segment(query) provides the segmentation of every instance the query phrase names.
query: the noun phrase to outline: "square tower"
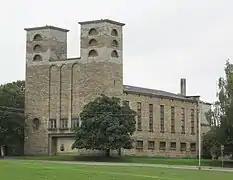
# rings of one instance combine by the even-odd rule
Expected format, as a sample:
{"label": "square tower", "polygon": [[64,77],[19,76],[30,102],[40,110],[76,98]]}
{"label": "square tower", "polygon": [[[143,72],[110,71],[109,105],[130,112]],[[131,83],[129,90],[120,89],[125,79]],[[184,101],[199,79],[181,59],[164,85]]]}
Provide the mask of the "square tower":
{"label": "square tower", "polygon": [[92,21],[78,22],[81,26],[81,39],[80,43],[81,51],[80,53],[82,58],[82,62],[111,62],[115,63],[122,64],[123,54],[123,35],[122,31],[125,24],[107,19],[103,19],[99,20]]}
{"label": "square tower", "polygon": [[[50,108],[49,104],[50,100],[50,67],[53,61],[59,61],[67,59],[67,34],[68,30],[52,26],[44,26],[42,27],[26,28],[27,33],[26,44],[26,66],[25,89],[25,114],[27,118],[27,128],[24,135],[29,137],[25,142],[25,154],[48,154],[48,148],[49,144],[48,137],[48,121],[50,114]],[[59,82],[59,78],[55,78],[57,85]]]}
{"label": "square tower", "polygon": [[[123,33],[122,31],[125,24],[111,20],[107,19],[98,20],[79,22],[81,29],[80,51],[81,59],[78,61],[85,67],[86,71],[85,82],[88,83],[88,90],[84,91],[86,92],[98,94],[104,94],[109,96],[113,96],[121,98],[123,93]],[[83,84],[78,84],[81,86]]]}
{"label": "square tower", "polygon": [[47,26],[47,25],[42,27],[26,28],[24,29],[27,31],[26,48],[26,61],[27,65],[40,64],[47,64],[51,61],[63,60],[67,58],[67,33],[69,30],[64,29],[52,26]]}

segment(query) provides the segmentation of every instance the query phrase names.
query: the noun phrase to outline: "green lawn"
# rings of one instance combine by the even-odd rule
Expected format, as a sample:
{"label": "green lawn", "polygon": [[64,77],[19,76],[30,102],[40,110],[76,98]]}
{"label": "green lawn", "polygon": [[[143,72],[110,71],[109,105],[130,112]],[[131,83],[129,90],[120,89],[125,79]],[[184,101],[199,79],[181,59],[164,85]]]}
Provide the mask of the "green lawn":
{"label": "green lawn", "polygon": [[17,160],[0,160],[0,176],[2,180],[33,180],[70,180],[74,179],[87,180],[148,180],[152,179],[163,180],[209,180],[207,179],[216,180],[222,179],[227,180],[232,180],[233,176],[233,173],[208,171],[188,170],[175,169],[143,167],[130,167],[108,166],[101,166],[79,165],[60,164],[44,162],[35,161]]}
{"label": "green lawn", "polygon": [[[61,161],[80,161],[101,162],[112,162],[129,163],[133,163],[154,164],[158,164],[177,165],[184,165],[197,166],[198,164],[198,159],[187,159],[169,158],[165,158],[145,157],[136,157],[132,156],[120,157],[108,157],[110,158],[104,157],[91,157],[79,156],[63,155],[60,155],[56,156],[25,156],[15,157],[13,158],[19,159],[23,159],[30,160],[28,159],[35,160],[40,160]],[[210,160],[202,159],[201,161],[201,165],[204,166],[211,166],[220,167],[222,166],[222,162],[218,160]],[[233,161],[224,161],[224,167],[233,167]]]}

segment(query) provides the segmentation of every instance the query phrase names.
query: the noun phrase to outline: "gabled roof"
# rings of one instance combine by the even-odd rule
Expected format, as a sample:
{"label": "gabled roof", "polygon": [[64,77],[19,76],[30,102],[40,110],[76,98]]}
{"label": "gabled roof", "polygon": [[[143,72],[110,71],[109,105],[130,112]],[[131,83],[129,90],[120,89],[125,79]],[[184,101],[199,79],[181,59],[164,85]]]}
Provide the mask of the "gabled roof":
{"label": "gabled roof", "polygon": [[97,20],[87,21],[79,22],[80,25],[91,24],[103,23],[104,22],[114,24],[119,26],[123,26],[126,24],[119,22],[108,19],[99,19],[101,20]]}
{"label": "gabled roof", "polygon": [[178,94],[173,93],[160,90],[152,89],[145,88],[132,86],[126,85],[124,85],[123,88],[124,91],[130,93],[134,93],[151,96],[159,96],[164,97],[177,99],[184,100],[192,101],[196,101],[195,98],[183,96]]}
{"label": "gabled roof", "polygon": [[28,28],[24,28],[25,31],[40,30],[47,29],[51,29],[60,31],[65,32],[69,32],[69,30],[62,28],[54,26],[48,25],[44,26],[36,27]]}

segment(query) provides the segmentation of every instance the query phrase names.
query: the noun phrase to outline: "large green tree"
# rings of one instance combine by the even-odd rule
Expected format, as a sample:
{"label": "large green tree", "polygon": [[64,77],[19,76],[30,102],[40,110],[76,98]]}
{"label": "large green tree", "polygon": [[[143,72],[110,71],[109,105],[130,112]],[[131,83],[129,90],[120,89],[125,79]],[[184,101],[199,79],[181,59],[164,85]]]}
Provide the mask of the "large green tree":
{"label": "large green tree", "polygon": [[211,132],[206,134],[204,138],[204,140],[214,142],[214,143],[206,143],[210,146],[209,149],[213,149],[214,146],[220,150],[220,145],[224,145],[224,154],[229,155],[233,155],[233,64],[231,64],[228,59],[225,65],[225,76],[219,78],[218,85],[217,100],[214,105],[214,109],[210,112],[208,114],[207,118],[211,126]]}
{"label": "large green tree", "polygon": [[0,86],[0,106],[3,106],[17,108],[24,108],[24,104],[25,96],[24,98],[25,90],[25,81],[16,81],[14,82],[1,85]]}
{"label": "large green tree", "polygon": [[83,110],[80,114],[81,121],[81,125],[74,129],[75,135],[75,140],[71,148],[83,149],[100,150],[105,151],[107,156],[111,155],[110,154],[110,150],[116,150],[122,148],[128,149],[132,148],[133,144],[133,140],[132,136],[135,131],[135,125],[136,123],[135,118],[136,112],[130,109],[130,107],[124,102],[122,106],[120,99],[113,97],[109,97],[102,95],[84,106]]}
{"label": "large green tree", "polygon": [[22,153],[23,149],[24,128],[24,124],[25,120],[23,111],[24,107],[24,100],[25,82],[23,81],[18,81],[10,83],[9,83],[2,85],[0,85],[0,148],[4,147],[5,149],[5,153],[12,154],[18,154]]}

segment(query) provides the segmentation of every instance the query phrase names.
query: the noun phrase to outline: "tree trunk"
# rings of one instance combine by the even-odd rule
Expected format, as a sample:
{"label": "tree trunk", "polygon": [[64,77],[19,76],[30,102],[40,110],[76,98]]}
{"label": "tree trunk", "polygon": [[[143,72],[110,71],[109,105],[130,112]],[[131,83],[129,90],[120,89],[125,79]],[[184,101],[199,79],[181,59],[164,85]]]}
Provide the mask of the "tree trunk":
{"label": "tree trunk", "polygon": [[119,148],[118,150],[118,154],[121,158],[121,148]]}
{"label": "tree trunk", "polygon": [[109,157],[110,157],[110,149],[107,149],[106,152],[106,156]]}
{"label": "tree trunk", "polygon": [[4,149],[3,145],[0,145],[0,157],[3,158],[4,158]]}

